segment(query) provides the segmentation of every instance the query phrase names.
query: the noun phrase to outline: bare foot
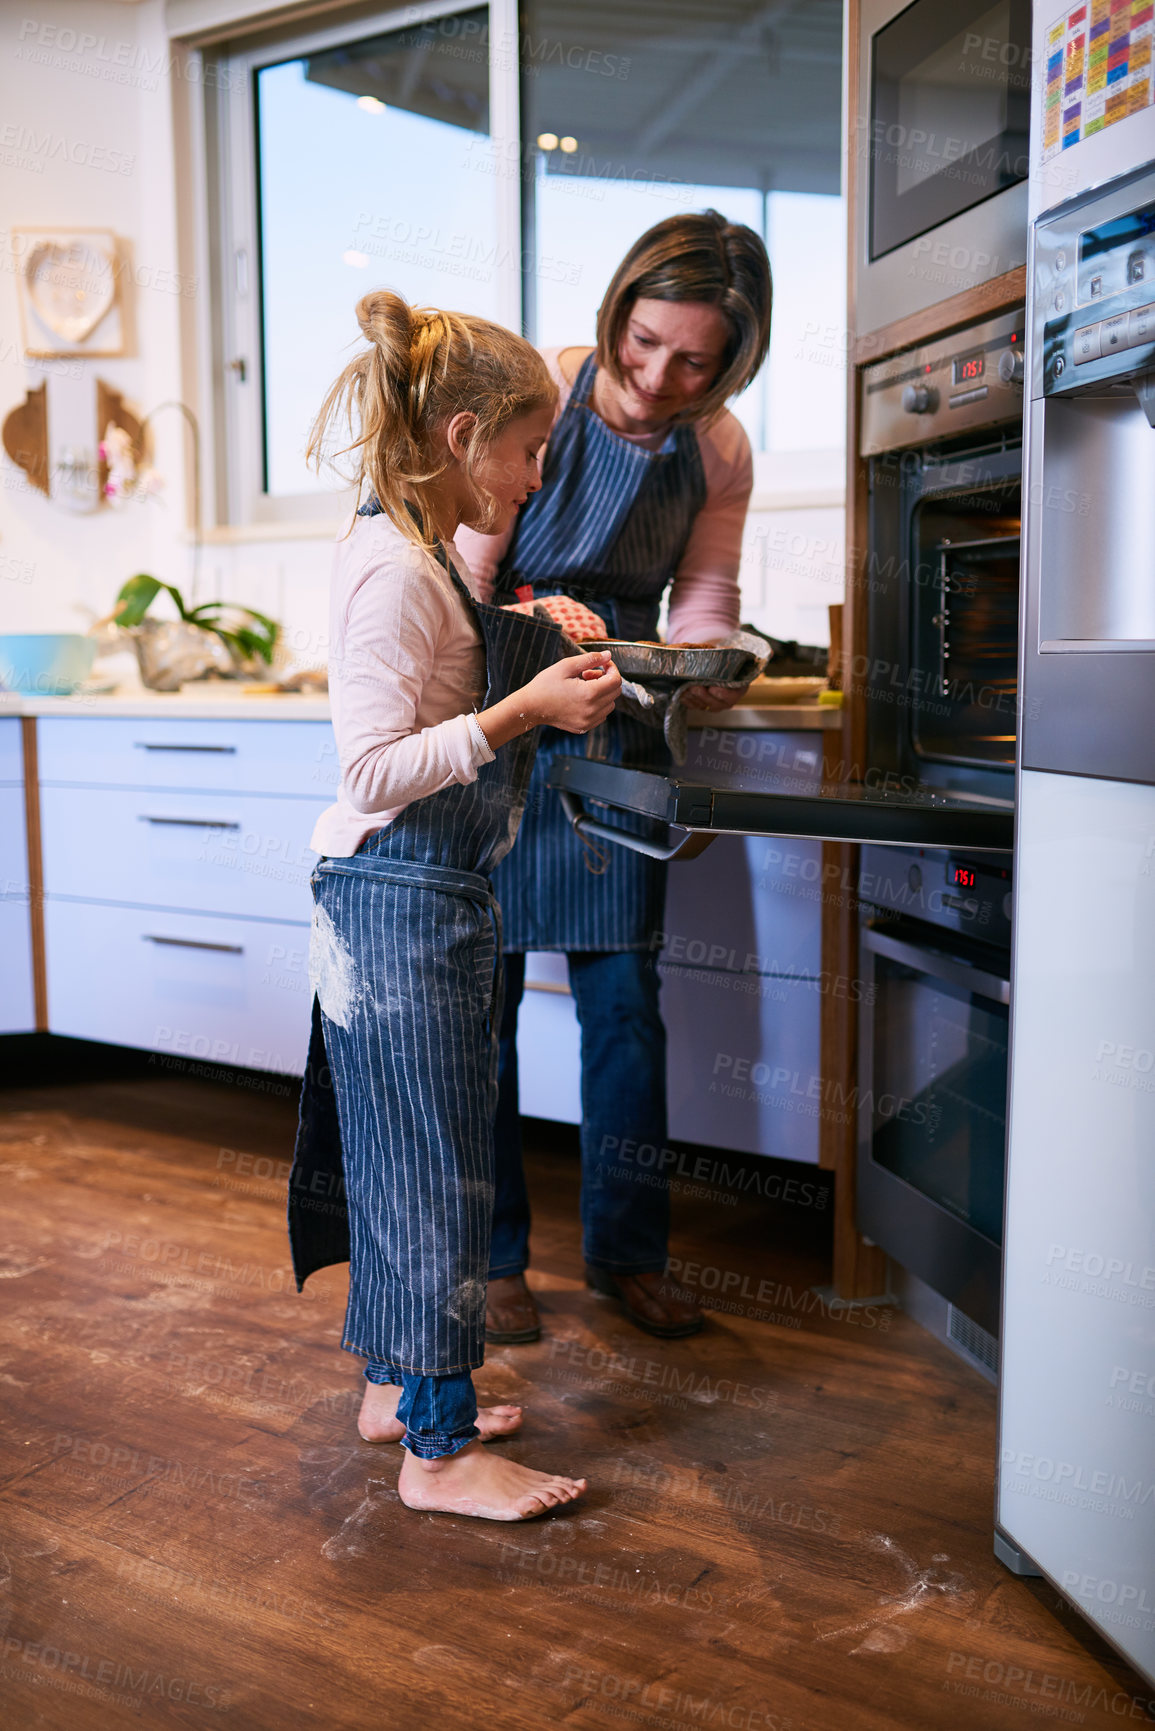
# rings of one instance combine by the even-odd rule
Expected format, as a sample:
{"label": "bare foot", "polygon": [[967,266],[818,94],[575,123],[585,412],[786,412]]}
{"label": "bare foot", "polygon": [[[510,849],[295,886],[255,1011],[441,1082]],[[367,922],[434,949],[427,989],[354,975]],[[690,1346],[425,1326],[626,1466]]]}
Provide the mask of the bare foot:
{"label": "bare foot", "polygon": [[532,1519],[575,1499],[586,1489],[586,1480],[536,1471],[498,1455],[486,1455],[480,1443],[475,1441],[456,1454],[423,1461],[406,1449],[397,1487],[402,1503],[415,1510],[447,1512],[493,1520],[516,1521]]}
{"label": "bare foot", "polygon": [[[402,1439],[406,1427],[395,1417],[402,1390],[396,1386],[367,1383],[357,1423],[362,1440],[373,1443],[396,1443]],[[476,1422],[482,1441],[496,1440],[516,1432],[522,1425],[522,1408],[516,1404],[480,1408]]]}

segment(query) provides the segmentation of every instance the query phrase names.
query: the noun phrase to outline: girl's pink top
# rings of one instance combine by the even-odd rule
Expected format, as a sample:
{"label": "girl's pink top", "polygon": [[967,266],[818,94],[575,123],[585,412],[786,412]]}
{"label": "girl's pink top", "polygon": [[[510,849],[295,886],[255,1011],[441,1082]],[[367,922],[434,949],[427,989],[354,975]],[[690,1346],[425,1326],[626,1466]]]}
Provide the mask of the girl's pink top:
{"label": "girl's pink top", "polygon": [[[733,414],[724,410],[707,428],[696,428],[706,483],[706,500],[694,523],[670,590],[667,635],[670,641],[712,641],[730,634],[740,622],[740,595],[738,577],[743,529],[753,482],[752,454],[746,432]],[[505,534],[486,536],[461,526],[455,539],[470,567],[478,599],[490,598],[497,569],[514,533],[512,525]],[[568,402],[572,387],[559,366],[562,349],[546,349],[542,353],[561,393],[555,423]],[[651,450],[660,449],[669,429],[652,434],[617,436]],[[581,351],[581,362],[589,351]]]}
{"label": "girl's pink top", "polygon": [[[485,658],[479,630],[438,559],[408,541],[384,514],[356,520],[353,531],[336,542],[331,572],[329,677],[331,710],[340,770],[337,801],[318,818],[310,844],[322,856],[348,857],[411,802],[452,784],[475,781],[479,765],[495,757],[468,718],[484,697]],[[468,569],[451,541],[447,552],[464,581],[471,586]]]}

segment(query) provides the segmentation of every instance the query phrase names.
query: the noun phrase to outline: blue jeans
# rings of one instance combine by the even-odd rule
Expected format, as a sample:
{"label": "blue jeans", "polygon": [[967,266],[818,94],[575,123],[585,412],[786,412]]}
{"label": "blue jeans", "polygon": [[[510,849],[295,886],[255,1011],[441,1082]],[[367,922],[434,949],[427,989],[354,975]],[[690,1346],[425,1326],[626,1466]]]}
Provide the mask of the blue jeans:
{"label": "blue jeans", "polygon": [[402,1444],[420,1458],[429,1459],[456,1454],[480,1435],[475,1423],[478,1410],[471,1374],[467,1372],[436,1376],[411,1374],[370,1359],[363,1373],[370,1383],[401,1386],[402,1392],[396,1415],[406,1428]]}
{"label": "blue jeans", "polygon": [[[581,1030],[581,1129],[583,1249],[586,1263],[619,1275],[665,1271],[668,1250],[669,1189],[654,1160],[647,1170],[623,1163],[619,1150],[628,1142],[661,1150],[667,1141],[666,1080],[666,1033],[658,1003],[659,979],[653,955],[640,951],[581,951],[567,954],[569,977]],[[523,1168],[518,1100],[517,1015],[524,988],[525,956],[507,952],[495,1140],[495,1201],[489,1279],[523,1272],[529,1261],[530,1208]]]}

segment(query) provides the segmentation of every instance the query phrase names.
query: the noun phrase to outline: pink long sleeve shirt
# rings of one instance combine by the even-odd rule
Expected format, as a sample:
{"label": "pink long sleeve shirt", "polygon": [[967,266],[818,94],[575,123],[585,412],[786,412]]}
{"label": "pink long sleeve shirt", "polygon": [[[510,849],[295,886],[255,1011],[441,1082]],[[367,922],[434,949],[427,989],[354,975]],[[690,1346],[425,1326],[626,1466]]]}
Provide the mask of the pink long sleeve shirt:
{"label": "pink long sleeve shirt", "polygon": [[[321,855],[347,858],[371,834],[393,820],[409,803],[454,783],[467,784],[476,779],[479,766],[495,757],[469,719],[484,696],[485,656],[478,629],[445,570],[435,558],[407,541],[384,514],[357,520],[351,533],[337,542],[331,565],[329,695],[341,775],[336,803],[320,814],[310,844]],[[452,541],[447,550],[462,578],[470,584],[468,569]]]}
{"label": "pink long sleeve shirt", "polygon": [[[667,634],[670,641],[712,641],[727,635],[737,627],[740,617],[739,569],[743,529],[753,482],[753,465],[749,440],[740,422],[728,411],[723,411],[708,428],[696,428],[706,484],[706,500],[694,523],[670,590]],[[503,535],[484,536],[462,526],[456,539],[471,569],[478,599],[490,598],[497,570],[513,536],[513,526]],[[561,370],[560,355],[575,352],[548,348],[542,353],[561,394],[554,426],[569,401],[572,386]],[[666,431],[643,435],[616,435],[650,450],[659,450],[667,435]],[[585,360],[588,350],[577,352],[578,367]]]}

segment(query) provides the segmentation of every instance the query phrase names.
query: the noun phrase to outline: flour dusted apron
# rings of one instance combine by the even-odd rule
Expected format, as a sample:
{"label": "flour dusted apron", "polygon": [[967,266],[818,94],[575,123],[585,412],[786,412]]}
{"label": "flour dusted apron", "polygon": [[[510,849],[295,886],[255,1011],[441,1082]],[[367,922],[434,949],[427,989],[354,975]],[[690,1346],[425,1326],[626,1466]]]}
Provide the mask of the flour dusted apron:
{"label": "flour dusted apron", "polygon": [[[412,803],[349,858],[324,858],[313,873],[314,919],[310,964],[318,983],[289,1200],[289,1231],[298,1290],[313,1271],[349,1259],[350,1285],[343,1345],[349,1350],[413,1373],[438,1374],[476,1368],[484,1359],[484,1311],[493,1197],[493,1123],[500,982],[500,914],[488,876],[513,843],[528,789],[538,730],[503,746],[469,786],[454,785]],[[475,603],[450,564],[452,582],[481,629],[486,654],[486,708],[559,658],[560,631],[542,621]]]}
{"label": "flour dusted apron", "polygon": [[[497,600],[512,600],[518,586],[531,585],[535,596],[569,594],[603,616],[610,636],[637,639],[655,636],[662,594],[677,570],[694,520],[705,501],[706,487],[697,434],[692,425],[674,428],[658,453],[649,452],[614,433],[590,406],[597,362],[591,353],[579,371],[569,401],[549,439],[541,489],[524,506],[497,578]],[[548,727],[542,734],[517,845],[495,874],[494,884],[501,906],[506,951],[649,949],[662,924],[666,865],[612,844],[604,850],[604,871],[596,875],[547,781],[550,765],[559,754],[586,754],[586,740]],[[660,730],[617,712],[590,739],[591,748],[611,761],[664,769],[671,761]],[[643,819],[598,811],[599,820],[665,840],[665,833]]]}

